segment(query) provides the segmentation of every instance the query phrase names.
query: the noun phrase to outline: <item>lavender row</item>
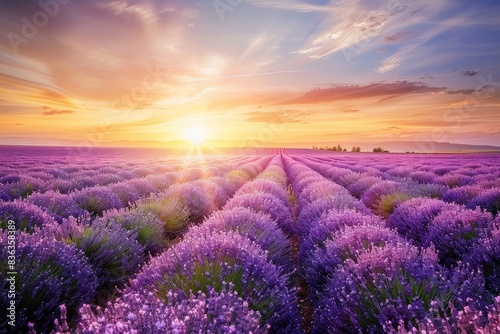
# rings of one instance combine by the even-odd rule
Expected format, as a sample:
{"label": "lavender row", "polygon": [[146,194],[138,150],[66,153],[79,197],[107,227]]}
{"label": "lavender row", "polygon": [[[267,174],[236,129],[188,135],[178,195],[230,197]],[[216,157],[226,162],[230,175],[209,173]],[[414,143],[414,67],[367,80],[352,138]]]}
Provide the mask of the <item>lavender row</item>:
{"label": "lavender row", "polygon": [[387,216],[395,206],[406,199],[415,197],[424,196],[435,198],[441,198],[447,202],[466,205],[470,209],[480,208],[496,215],[500,209],[500,170],[495,160],[496,156],[472,156],[473,162],[463,156],[456,158],[448,157],[425,157],[414,161],[399,155],[389,155],[385,160],[385,165],[375,163],[372,157],[360,166],[350,157],[337,158],[337,162],[321,160],[308,157],[300,157],[299,160],[350,190],[353,195],[361,198],[368,189],[374,185],[380,183],[380,188],[391,187],[393,191],[387,191],[392,197],[387,195],[385,203],[372,203],[377,213]]}
{"label": "lavender row", "polygon": [[[286,176],[276,157],[256,180],[246,183],[223,208],[206,219],[201,226],[191,228],[181,242],[152,260],[131,283],[120,299],[95,315],[87,307],[83,309],[84,318],[79,327],[81,331],[90,330],[97,332],[104,328],[110,328],[119,334],[134,330],[151,333],[192,332],[215,333],[224,332],[233,333],[300,332],[296,301],[288,277],[293,269],[290,259],[290,245],[279,225],[290,227],[283,217],[290,214],[285,190]],[[148,313],[141,312],[145,304],[148,308]],[[207,317],[214,320],[207,322]],[[253,195],[254,203],[249,196]]]}
{"label": "lavender row", "polygon": [[[426,197],[442,199],[447,202],[464,205],[470,209],[480,208],[496,215],[500,209],[500,183],[498,183],[499,169],[495,166],[486,167],[478,164],[471,164],[472,167],[451,169],[441,166],[438,171],[447,172],[442,175],[434,174],[429,171],[422,170],[415,172],[413,168],[408,166],[388,169],[383,172],[376,169],[368,170],[364,169],[362,173],[354,166],[348,166],[335,164],[334,166],[326,162],[319,162],[301,156],[299,160],[339,184],[344,186],[354,195],[359,198],[376,213],[386,218],[394,209],[399,204],[411,198],[420,197]],[[385,170],[380,165],[378,169]]]}
{"label": "lavender row", "polygon": [[[363,204],[352,197],[346,189],[324,178],[307,167],[288,158],[287,169],[296,193],[299,197],[299,219],[301,247],[299,258],[299,266],[311,289],[311,298],[314,308],[313,332],[379,332],[412,331],[415,325],[423,327],[428,323],[440,330],[444,323],[458,322],[456,315],[451,317],[452,310],[474,309],[476,314],[482,314],[481,321],[477,321],[476,330],[494,324],[496,320],[489,321],[485,315],[491,307],[492,295],[486,290],[483,276],[480,271],[468,264],[461,264],[451,269],[441,264],[438,254],[431,247],[423,250],[406,240],[395,231],[388,228],[383,220],[371,214]],[[498,311],[490,310],[493,317]]]}
{"label": "lavender row", "polygon": [[[146,260],[148,255],[160,252],[165,246],[166,227],[160,216],[155,212],[139,205],[131,209],[106,212],[102,218],[91,220],[89,216],[71,217],[63,220],[61,224],[55,222],[38,207],[22,202],[6,202],[3,207],[10,217],[15,218],[19,228],[23,229],[23,224],[31,226],[21,231],[19,237],[21,241],[18,246],[19,261],[30,266],[19,268],[19,272],[23,275],[23,284],[20,289],[18,304],[21,309],[19,326],[26,328],[28,321],[35,322],[35,329],[42,332],[48,332],[52,328],[59,304],[65,304],[67,315],[72,320],[76,319],[78,306],[90,302],[100,304],[104,303],[115,293],[116,287],[122,286],[128,278],[132,277]],[[260,172],[271,158],[263,157],[252,163],[243,165],[226,173],[222,183],[235,191],[240,186]],[[183,191],[203,185],[214,188],[216,180],[208,179],[190,182],[174,186],[170,196],[181,196]],[[215,208],[214,203],[223,199],[212,193],[205,197],[211,208]],[[72,269],[71,260],[64,259],[65,253],[74,254],[68,256],[77,262],[81,269]],[[2,263],[6,263],[6,251],[6,247],[2,247]],[[5,284],[6,268],[2,268],[0,274]],[[34,262],[27,259],[34,254],[41,258]],[[186,209],[196,209],[199,203],[193,202]],[[8,303],[4,293],[0,304]],[[2,242],[5,236],[2,231]],[[27,206],[22,209],[21,204]],[[56,248],[62,252],[57,253]]]}
{"label": "lavender row", "polygon": [[[139,164],[129,165],[115,163],[111,165],[90,164],[86,161],[81,164],[49,165],[43,166],[44,159],[36,162],[37,168],[30,164],[25,168],[16,167],[16,168],[3,166],[0,170],[0,199],[6,201],[17,199],[24,199],[33,193],[58,192],[64,194],[90,187],[112,185],[142,178],[147,178],[153,182],[165,174],[173,175],[186,169],[186,165],[174,159],[164,163]],[[221,171],[217,167],[203,168],[203,166],[197,167],[190,162],[188,170],[184,172],[186,176],[207,173],[213,175],[220,175]],[[237,162],[243,160],[226,157],[225,159],[218,158],[205,162],[215,166],[228,165],[231,160]]]}

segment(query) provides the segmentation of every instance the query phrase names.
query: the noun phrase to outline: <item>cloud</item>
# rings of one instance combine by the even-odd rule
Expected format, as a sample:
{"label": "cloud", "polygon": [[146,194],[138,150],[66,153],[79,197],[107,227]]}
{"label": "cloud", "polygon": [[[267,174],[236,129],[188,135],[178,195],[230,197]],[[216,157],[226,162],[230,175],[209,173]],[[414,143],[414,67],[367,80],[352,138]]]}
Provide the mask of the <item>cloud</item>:
{"label": "cloud", "polygon": [[478,72],[476,71],[470,70],[466,70],[468,71],[464,71],[460,72],[463,76],[472,77],[478,74]]}
{"label": "cloud", "polygon": [[447,88],[441,87],[430,87],[420,82],[400,81],[390,83],[386,83],[382,82],[365,85],[336,86],[329,88],[315,88],[312,90],[295,99],[282,102],[279,104],[302,104],[317,103],[344,100],[362,99],[376,97],[390,96],[397,97],[410,94],[441,92]]}
{"label": "cloud", "polygon": [[246,116],[246,121],[250,122],[263,123],[304,123],[304,117],[308,116],[312,113],[298,110],[278,110],[280,111],[268,112],[254,111],[245,113],[244,116]]}
{"label": "cloud", "polygon": [[403,62],[405,58],[405,54],[397,54],[390,57],[384,61],[383,65],[376,69],[376,72],[381,73],[385,73],[390,71],[400,66]]}
{"label": "cloud", "polygon": [[340,111],[342,113],[357,113],[361,111],[357,109],[348,109]]}
{"label": "cloud", "polygon": [[331,10],[330,6],[329,1],[324,1],[324,5],[318,4],[313,4],[306,2],[302,1],[286,0],[246,0],[250,3],[257,6],[277,9],[284,10],[300,12],[327,12]]}
{"label": "cloud", "polygon": [[[329,3],[329,13],[318,25],[314,32],[297,51],[291,52],[307,57],[302,61],[307,62],[326,57],[341,50],[348,62],[358,54],[380,48],[380,37],[383,34],[387,36],[382,39],[387,43],[400,43],[418,35],[412,27],[426,20],[437,17],[446,8],[447,0],[424,0],[416,2],[402,2],[368,1],[337,0]],[[418,38],[423,39],[421,43],[427,42],[435,34],[431,33]],[[435,29],[438,33],[442,30],[442,26]]]}
{"label": "cloud", "polygon": [[71,114],[76,112],[72,110],[49,110],[51,111],[46,111],[41,114],[48,116],[54,115]]}
{"label": "cloud", "polygon": [[418,33],[414,31],[401,31],[403,32],[398,32],[394,34],[387,36],[386,36],[381,40],[385,43],[390,43],[395,44],[399,43],[404,42],[416,36]]}
{"label": "cloud", "polygon": [[453,95],[458,94],[469,95],[477,91],[474,89],[461,89],[459,90],[453,90],[447,91],[447,94]]}

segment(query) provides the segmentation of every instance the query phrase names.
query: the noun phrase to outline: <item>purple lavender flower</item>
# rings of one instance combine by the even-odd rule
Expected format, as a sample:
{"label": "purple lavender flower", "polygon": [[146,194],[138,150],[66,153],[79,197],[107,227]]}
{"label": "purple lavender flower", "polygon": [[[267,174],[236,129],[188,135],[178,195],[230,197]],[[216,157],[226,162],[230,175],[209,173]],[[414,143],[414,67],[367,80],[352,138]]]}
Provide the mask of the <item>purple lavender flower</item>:
{"label": "purple lavender flower", "polygon": [[446,191],[443,195],[443,201],[454,203],[460,205],[466,205],[476,196],[482,191],[481,187],[477,185],[468,185],[466,186],[456,187]]}
{"label": "purple lavender flower", "polygon": [[291,253],[291,246],[286,236],[273,219],[267,214],[240,207],[220,211],[213,214],[198,227],[191,228],[185,237],[185,241],[191,238],[197,238],[221,231],[234,231],[259,245],[267,254],[270,261],[284,269],[285,273],[294,271]]}
{"label": "purple lavender flower", "polygon": [[470,176],[468,176],[454,172],[452,173],[446,174],[440,177],[437,177],[435,180],[436,183],[445,185],[451,188],[459,187],[461,186],[470,185],[474,183],[474,179]]}
{"label": "purple lavender flower", "polygon": [[[28,322],[34,322],[36,331],[47,334],[52,328],[59,305],[65,303],[68,309],[68,316],[75,321],[76,310],[84,303],[88,303],[93,296],[97,283],[96,277],[83,253],[74,247],[61,242],[35,235],[20,232],[16,236],[16,270],[19,276],[15,277],[17,294],[16,305],[16,331],[24,333],[28,332]],[[0,305],[5,311],[9,302],[7,298],[9,285],[7,279],[13,276],[7,274],[7,266],[0,266]],[[0,263],[7,263],[7,233],[0,232]],[[0,328],[7,328],[6,322],[8,318],[4,317],[0,322]]]}
{"label": "purple lavender flower", "polygon": [[158,191],[158,189],[154,186],[150,180],[146,179],[132,179],[134,180],[125,181],[125,183],[132,186],[139,193],[140,197],[144,197],[154,192]]}
{"label": "purple lavender flower", "polygon": [[355,182],[354,182],[347,186],[348,191],[354,196],[358,198],[362,198],[361,197],[365,191],[375,184],[383,180],[379,177],[373,176],[363,176],[365,177],[361,177]]}
{"label": "purple lavender flower", "polygon": [[[470,253],[466,255],[465,261],[471,264],[475,268],[481,270],[485,278],[486,284],[486,288],[496,295],[500,295],[500,225],[498,222],[491,233],[491,236],[481,239]],[[497,220],[500,224],[500,221],[497,217]]]}
{"label": "purple lavender flower", "polygon": [[86,188],[71,194],[73,199],[77,203],[79,207],[87,211],[92,215],[97,216],[102,216],[103,211],[114,209],[119,209],[125,207],[120,199],[110,188],[101,186],[97,186],[90,188]]}
{"label": "purple lavender flower", "polygon": [[144,177],[148,175],[153,174],[153,171],[150,169],[146,167],[137,167],[130,172],[134,173],[137,177]]}
{"label": "purple lavender flower", "polygon": [[424,197],[440,198],[445,190],[442,186],[430,184],[421,184],[410,182],[383,181],[370,187],[362,196],[363,203],[370,208],[376,213],[386,218],[391,214],[392,214],[396,207],[409,199],[417,197]]}
{"label": "purple lavender flower", "polygon": [[29,196],[26,200],[26,202],[33,204],[45,210],[57,221],[61,223],[64,218],[69,218],[70,216],[77,217],[83,215],[85,211],[79,207],[73,199],[68,195],[52,191],[49,191],[44,193],[35,193]]}
{"label": "purple lavender flower", "polygon": [[435,182],[436,174],[432,173],[433,172],[419,171],[415,171],[417,172],[412,172],[407,175],[412,178],[414,180],[420,183],[433,183]]}
{"label": "purple lavender flower", "polygon": [[452,306],[449,307],[451,313],[445,311],[445,308],[437,303],[432,307],[433,315],[430,315],[416,324],[407,327],[402,320],[395,330],[394,327],[387,329],[389,334],[416,334],[425,333],[430,334],[453,333],[473,333],[496,334],[500,328],[500,296],[495,298],[495,302],[485,310],[478,308],[467,306],[456,308]]}
{"label": "purple lavender flower", "polygon": [[366,225],[381,226],[382,224],[381,220],[372,215],[366,215],[353,210],[338,211],[336,210],[330,210],[321,215],[309,225],[300,248],[298,259],[302,268],[307,271],[310,264],[315,262],[313,257],[315,249],[320,248],[324,249],[325,242],[334,236],[336,232],[337,232],[348,226],[361,226]]}
{"label": "purple lavender flower", "polygon": [[479,194],[474,198],[467,204],[468,207],[473,209],[477,207],[490,212],[494,215],[498,215],[500,211],[500,187],[498,188],[493,188],[485,191]]}
{"label": "purple lavender flower", "polygon": [[164,237],[164,224],[155,214],[137,209],[127,210],[129,209],[122,209],[118,210],[113,210],[105,212],[103,216],[99,221],[110,222],[114,222],[119,224],[126,230],[137,232],[137,241],[145,248],[145,252],[155,255],[161,252],[166,245],[166,241]]}
{"label": "purple lavender flower", "polygon": [[70,181],[62,179],[54,179],[47,187],[52,190],[58,192],[62,194],[67,194],[72,190],[75,188],[72,188],[72,184]]}
{"label": "purple lavender flower", "polygon": [[[397,326],[401,320],[405,325],[420,321],[432,314],[430,310],[433,304],[437,302],[443,305],[453,304],[460,305],[461,301],[458,296],[469,295],[465,292],[470,285],[466,283],[463,289],[461,279],[450,279],[449,275],[437,263],[437,256],[430,250],[422,251],[406,243],[373,248],[372,251],[359,253],[356,261],[349,260],[333,274],[315,311],[314,322],[314,331],[320,333],[334,333],[341,332],[356,333],[360,332],[373,333],[385,332],[384,326]],[[468,282],[480,285],[482,277],[477,274],[469,272]]]}
{"label": "purple lavender flower", "polygon": [[291,218],[291,213],[287,202],[284,202],[273,195],[266,193],[255,193],[251,194],[243,194],[232,198],[224,207],[224,209],[228,209],[240,207],[248,208],[256,212],[262,212],[270,215],[277,223],[280,228],[288,235],[293,235],[295,232],[295,228],[293,220]]}
{"label": "purple lavender flower", "polygon": [[109,174],[103,173],[105,174],[98,174],[94,176],[97,183],[98,184],[104,186],[105,186],[123,181],[123,179],[117,175],[115,174]]}
{"label": "purple lavender flower", "polygon": [[354,210],[369,215],[370,213],[368,209],[361,203],[350,195],[340,194],[337,196],[318,200],[303,208],[299,215],[297,222],[297,230],[301,238],[307,235],[312,225],[316,224],[322,215],[330,211],[335,211]]}
{"label": "purple lavender flower", "polygon": [[263,174],[259,179],[247,183],[240,188],[237,193],[236,196],[243,194],[249,194],[258,192],[267,193],[271,194],[281,200],[285,203],[288,201],[288,196],[284,187],[280,184],[276,182],[265,179]]}
{"label": "purple lavender flower", "polygon": [[191,182],[172,186],[164,192],[159,194],[159,199],[169,200],[174,199],[178,200],[189,212],[189,219],[194,222],[200,222],[204,216],[209,215],[216,208],[213,202],[204,191],[202,187],[195,182]]}
{"label": "purple lavender flower", "polygon": [[13,220],[16,224],[17,230],[25,231],[29,233],[33,232],[36,227],[42,228],[47,224],[55,221],[51,216],[35,205],[20,200],[16,200],[12,202],[0,202],[0,227],[3,231],[6,229],[8,220]]}
{"label": "purple lavender flower", "polygon": [[454,204],[448,204],[440,200],[425,198],[413,198],[399,205],[389,217],[387,220],[387,227],[396,229],[399,234],[411,240],[416,246],[422,246],[424,241],[427,237],[428,231],[428,227],[437,215],[444,210],[455,208]]}
{"label": "purple lavender flower", "polygon": [[130,183],[126,182],[122,182],[114,184],[113,184],[108,187],[119,197],[119,198],[122,202],[124,207],[130,206],[131,205],[135,203],[141,196],[140,194]]}
{"label": "purple lavender flower", "polygon": [[61,231],[61,235],[55,237],[81,250],[87,257],[98,278],[98,284],[96,300],[100,302],[108,298],[110,293],[113,293],[116,287],[121,287],[139,268],[145,259],[144,254],[144,247],[137,242],[137,232],[124,229],[120,224],[110,220],[100,220],[94,221],[91,226],[88,222],[77,223],[75,219],[71,218],[68,221],[64,222]]}
{"label": "purple lavender flower", "polygon": [[166,173],[164,174],[157,174],[149,175],[144,179],[150,182],[153,186],[155,188],[159,191],[162,191],[166,189],[176,182],[176,174],[174,173]]}
{"label": "purple lavender flower", "polygon": [[102,333],[106,332],[121,333],[148,333],[152,334],[171,333],[267,333],[267,328],[260,328],[260,313],[251,310],[248,303],[239,297],[236,292],[227,291],[217,292],[212,289],[206,294],[200,291],[195,295],[191,294],[189,298],[177,300],[173,293],[169,293],[167,302],[158,299],[151,293],[146,291],[128,293],[119,298],[112,304],[108,304],[105,310],[98,309],[97,314],[92,311],[89,305],[85,305],[80,311],[81,319],[77,327],[77,333]]}
{"label": "purple lavender flower", "polygon": [[305,207],[318,200],[324,199],[329,197],[342,196],[350,196],[349,192],[341,186],[329,180],[323,179],[324,180],[314,182],[309,184],[303,188],[299,196],[299,212]]}
{"label": "purple lavender flower", "polygon": [[338,267],[350,259],[356,262],[359,253],[370,251],[376,247],[385,247],[388,245],[403,244],[404,240],[392,231],[379,225],[365,222],[360,225],[349,226],[347,225],[333,232],[322,240],[317,245],[306,247],[303,243],[303,247],[299,255],[299,263],[309,285],[312,289],[311,294],[314,300],[317,294],[322,294],[324,286],[330,277],[334,274]]}
{"label": "purple lavender flower", "polygon": [[5,194],[2,199],[7,200],[11,200],[21,198],[25,198],[34,192],[44,190],[47,186],[47,182],[43,181],[39,179],[27,176],[21,176],[19,181],[7,184],[2,186],[4,189],[3,193]]}
{"label": "purple lavender flower", "polygon": [[97,181],[92,177],[90,176],[82,176],[80,171],[80,175],[72,175],[71,180],[70,178],[71,185],[71,189],[80,190],[85,188],[89,188],[93,187],[97,185]]}
{"label": "purple lavender flower", "polygon": [[492,217],[490,213],[484,213],[479,210],[469,210],[461,208],[444,210],[435,217],[429,226],[429,233],[423,242],[424,246],[434,245],[439,255],[440,262],[445,265],[450,266],[463,259],[467,254],[481,239],[487,237],[492,228]]}
{"label": "purple lavender flower", "polygon": [[283,274],[280,268],[267,261],[267,256],[259,246],[237,233],[231,232],[211,233],[208,237],[192,238],[185,242],[181,242],[161,255],[155,258],[131,281],[132,291],[140,291],[144,289],[153,292],[156,297],[168,300],[168,293],[183,295],[187,300],[193,291],[200,291],[206,294],[212,289],[218,292],[224,291],[224,287],[228,286],[244,300],[248,302],[250,309],[257,311],[261,314],[261,326],[269,324],[272,331],[288,333],[301,333],[296,298],[293,291],[287,287],[287,276]]}

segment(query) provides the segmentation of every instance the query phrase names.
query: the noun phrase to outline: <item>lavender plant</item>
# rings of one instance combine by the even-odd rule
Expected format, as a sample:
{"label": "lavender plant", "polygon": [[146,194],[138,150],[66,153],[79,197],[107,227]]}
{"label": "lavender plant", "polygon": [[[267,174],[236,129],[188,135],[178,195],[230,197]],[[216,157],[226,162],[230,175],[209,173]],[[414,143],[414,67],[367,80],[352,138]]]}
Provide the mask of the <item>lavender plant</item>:
{"label": "lavender plant", "polygon": [[[42,333],[48,333],[52,328],[54,319],[56,318],[59,305],[64,303],[67,305],[69,318],[75,321],[76,311],[82,304],[90,302],[97,286],[97,279],[84,254],[73,246],[37,235],[21,232],[16,234],[16,270],[19,274],[14,278],[16,293],[16,331],[24,333],[28,332],[28,322],[35,322],[35,329]],[[7,298],[10,284],[7,278],[12,279],[12,275],[6,275],[11,270],[7,270],[7,233],[0,232],[0,305],[5,311],[9,302]],[[0,320],[0,328],[8,328],[6,316]]]}
{"label": "lavender plant", "polygon": [[280,268],[267,261],[267,256],[259,246],[237,233],[232,232],[213,233],[207,237],[191,238],[187,241],[179,243],[163,254],[153,259],[131,283],[131,289],[137,291],[144,289],[153,292],[157,298],[168,300],[168,292],[177,293],[187,300],[193,291],[201,291],[207,294],[212,288],[217,292],[221,292],[229,285],[244,300],[248,302],[250,309],[257,311],[261,314],[261,326],[270,325],[273,332],[301,332],[295,295],[293,290],[287,287],[287,277]]}
{"label": "lavender plant", "polygon": [[25,231],[30,233],[34,231],[36,227],[41,228],[55,220],[52,217],[37,206],[24,201],[16,200],[11,202],[0,202],[0,229],[5,230],[7,226],[8,220],[13,220],[16,224],[16,230]]}
{"label": "lavender plant", "polygon": [[97,187],[86,188],[71,194],[73,199],[77,204],[81,208],[89,212],[93,216],[102,216],[103,212],[107,210],[123,208],[123,204],[119,197],[109,188],[101,186],[95,186]]}

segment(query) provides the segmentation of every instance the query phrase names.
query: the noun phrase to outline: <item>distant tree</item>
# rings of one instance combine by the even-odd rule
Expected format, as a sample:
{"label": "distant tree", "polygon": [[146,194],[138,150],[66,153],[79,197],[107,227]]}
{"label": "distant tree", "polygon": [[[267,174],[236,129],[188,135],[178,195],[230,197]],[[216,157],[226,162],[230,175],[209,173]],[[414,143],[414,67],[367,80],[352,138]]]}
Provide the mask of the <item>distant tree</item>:
{"label": "distant tree", "polygon": [[380,153],[385,152],[383,153],[387,153],[390,151],[384,150],[384,149],[380,147],[377,147],[373,149],[373,152],[378,153]]}
{"label": "distant tree", "polygon": [[342,148],[340,144],[338,144],[337,147],[337,151],[341,152],[342,150]]}
{"label": "distant tree", "polygon": [[347,149],[345,148],[344,147],[343,152],[347,152]]}
{"label": "distant tree", "polygon": [[357,147],[353,146],[351,150],[351,152],[361,152],[361,148],[359,146]]}

